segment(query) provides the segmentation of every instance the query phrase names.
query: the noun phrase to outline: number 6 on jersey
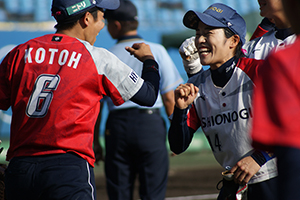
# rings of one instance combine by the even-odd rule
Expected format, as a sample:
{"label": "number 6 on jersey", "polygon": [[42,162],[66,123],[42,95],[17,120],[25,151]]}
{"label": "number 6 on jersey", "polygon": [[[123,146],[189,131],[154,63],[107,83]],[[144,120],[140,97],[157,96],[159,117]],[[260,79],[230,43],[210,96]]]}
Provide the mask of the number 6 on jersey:
{"label": "number 6 on jersey", "polygon": [[45,116],[51,103],[53,96],[53,95],[52,91],[57,89],[58,85],[60,81],[60,77],[57,75],[41,74],[36,80],[34,87],[33,92],[31,95],[26,108],[26,114],[30,117],[41,118]]}

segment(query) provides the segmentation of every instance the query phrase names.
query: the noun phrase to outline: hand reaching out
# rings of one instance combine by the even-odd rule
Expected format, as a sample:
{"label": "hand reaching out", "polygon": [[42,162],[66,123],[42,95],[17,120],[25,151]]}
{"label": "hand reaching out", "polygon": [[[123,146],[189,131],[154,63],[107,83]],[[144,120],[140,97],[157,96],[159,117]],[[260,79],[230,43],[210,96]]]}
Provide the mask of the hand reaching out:
{"label": "hand reaching out", "polygon": [[142,62],[143,62],[148,59],[150,59],[154,60],[154,57],[152,53],[149,45],[144,43],[135,43],[131,46],[133,47],[127,47],[125,48],[130,54],[135,56],[136,58]]}

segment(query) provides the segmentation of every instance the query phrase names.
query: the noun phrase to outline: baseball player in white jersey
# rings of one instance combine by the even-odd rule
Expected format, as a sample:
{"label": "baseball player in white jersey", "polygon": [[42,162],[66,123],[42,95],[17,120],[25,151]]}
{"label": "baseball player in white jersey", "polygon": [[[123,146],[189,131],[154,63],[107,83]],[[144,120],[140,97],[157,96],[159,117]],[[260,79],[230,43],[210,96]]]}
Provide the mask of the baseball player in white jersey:
{"label": "baseball player in white jersey", "polygon": [[261,16],[272,20],[275,24],[275,26],[272,26],[271,30],[262,36],[254,39],[246,43],[243,47],[246,51],[245,55],[249,58],[264,59],[268,56],[271,51],[276,51],[283,48],[288,45],[294,43],[296,36],[292,33],[291,26],[286,17],[283,8],[281,0],[258,0],[260,7],[260,14]]}
{"label": "baseball player in white jersey", "polygon": [[[253,79],[257,76],[258,68],[262,61],[248,58],[244,58],[241,47],[245,43],[246,25],[242,17],[234,10],[226,5],[217,3],[212,5],[203,13],[192,11],[188,11],[185,15],[183,21],[185,26],[196,30],[195,45],[195,50],[191,54],[192,47],[181,47],[182,51],[190,52],[189,58],[192,59],[191,63],[199,59],[194,56],[190,56],[197,53],[202,65],[210,65],[210,70],[197,72],[193,74],[186,84],[179,86],[175,91],[175,107],[171,124],[169,131],[169,141],[171,150],[175,153],[178,154],[186,150],[192,140],[193,134],[201,127],[207,138],[216,159],[222,167],[232,174],[236,185],[232,184],[234,181],[223,181],[223,186],[219,195],[218,200],[227,199],[235,199],[242,196],[246,196],[249,200],[270,199],[274,200],[277,197],[273,194],[277,178],[277,174],[276,163],[273,157],[262,151],[254,151],[251,145],[251,141],[249,133],[252,114],[252,103]],[[238,188],[241,191],[247,191],[247,194],[242,194],[238,192]],[[185,63],[188,65],[190,59]]]}

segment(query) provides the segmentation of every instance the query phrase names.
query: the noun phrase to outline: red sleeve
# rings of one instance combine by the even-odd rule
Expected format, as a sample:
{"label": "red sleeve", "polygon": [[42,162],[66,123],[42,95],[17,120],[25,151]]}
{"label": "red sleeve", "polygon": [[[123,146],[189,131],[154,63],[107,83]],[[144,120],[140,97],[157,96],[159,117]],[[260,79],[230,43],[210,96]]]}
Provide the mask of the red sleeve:
{"label": "red sleeve", "polygon": [[10,95],[9,84],[6,78],[7,76],[7,69],[8,63],[7,65],[8,59],[8,55],[7,58],[6,56],[0,66],[0,109],[3,110],[7,110],[10,106]]}
{"label": "red sleeve", "polygon": [[269,31],[264,29],[259,25],[258,25],[251,38],[250,37],[250,41],[256,38],[263,36],[264,34],[268,32]]}
{"label": "red sleeve", "polygon": [[[12,88],[10,87],[13,87],[12,80],[15,73],[14,71],[18,68],[14,66],[17,65],[22,65],[18,63],[18,61],[23,59],[23,57],[18,55],[21,53],[19,51],[16,46],[14,49],[9,52],[3,60],[0,66],[0,109],[5,110],[7,110],[12,104],[13,99],[12,96],[14,97],[16,96],[16,92],[12,93]],[[19,87],[20,83],[16,82],[15,86]]]}
{"label": "red sleeve", "polygon": [[250,78],[252,80],[256,79],[258,75],[259,67],[264,61],[265,60],[259,60],[247,58],[241,58],[238,63],[237,66],[245,72]]}
{"label": "red sleeve", "polygon": [[190,108],[188,113],[187,114],[187,123],[188,127],[189,127],[195,130],[196,131],[201,125],[201,123],[196,111],[194,104],[193,103],[191,108]]}

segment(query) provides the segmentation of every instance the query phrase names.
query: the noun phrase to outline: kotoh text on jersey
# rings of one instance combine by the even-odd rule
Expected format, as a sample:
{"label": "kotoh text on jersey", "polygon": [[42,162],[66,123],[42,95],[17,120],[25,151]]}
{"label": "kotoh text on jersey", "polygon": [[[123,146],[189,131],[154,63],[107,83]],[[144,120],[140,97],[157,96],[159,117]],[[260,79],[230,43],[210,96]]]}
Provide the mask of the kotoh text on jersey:
{"label": "kotoh text on jersey", "polygon": [[70,56],[70,52],[66,49],[59,51],[59,49],[51,48],[47,49],[47,50],[41,47],[37,49],[31,47],[25,50],[25,62],[27,63],[31,63],[35,62],[39,64],[46,62],[51,65],[52,63],[53,65],[55,61],[56,62],[61,66],[66,64],[67,62],[67,66],[76,69],[81,58],[82,54],[73,51]]}

